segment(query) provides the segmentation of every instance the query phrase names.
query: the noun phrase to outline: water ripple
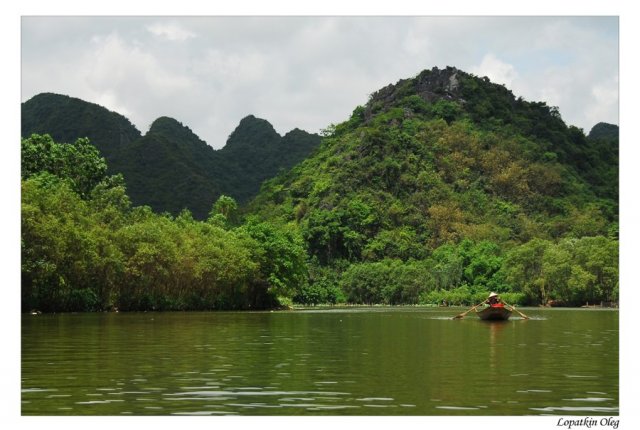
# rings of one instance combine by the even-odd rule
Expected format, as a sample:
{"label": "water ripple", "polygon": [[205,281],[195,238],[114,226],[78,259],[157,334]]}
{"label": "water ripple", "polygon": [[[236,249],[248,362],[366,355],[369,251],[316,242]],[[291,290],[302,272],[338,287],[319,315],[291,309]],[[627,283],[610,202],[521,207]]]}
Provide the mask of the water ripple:
{"label": "water ripple", "polygon": [[[380,415],[397,414],[426,415],[503,415],[616,414],[618,410],[618,331],[603,328],[617,328],[617,314],[530,310],[549,316],[548,321],[528,324],[517,320],[497,325],[478,324],[474,317],[457,324],[450,322],[454,309],[379,308],[359,310],[274,313],[156,313],[152,323],[148,314],[70,315],[24,320],[22,331],[22,415],[50,414],[55,415],[87,414],[262,415]],[[503,379],[487,388],[488,377],[475,378],[488,369],[503,369]],[[590,354],[580,354],[580,346],[595,344]],[[464,354],[471,366],[450,358]],[[406,333],[421,333],[420,343]],[[590,329],[591,339],[581,336]]]}
{"label": "water ripple", "polygon": [[393,398],[375,397],[370,397],[366,398],[361,398],[355,399],[358,401],[391,401],[395,400]]}
{"label": "water ripple", "polygon": [[549,390],[533,389],[530,389],[526,390],[519,390],[515,392],[522,393],[550,393],[553,391]]}
{"label": "water ripple", "polygon": [[589,398],[581,398],[563,399],[564,400],[569,401],[573,401],[592,402],[601,402],[613,400],[615,399],[611,398],[591,397],[587,397]]}
{"label": "water ripple", "polygon": [[591,378],[593,379],[598,378],[598,376],[592,375],[575,375],[565,374],[564,376],[568,378],[583,378],[587,379]]}
{"label": "water ripple", "polygon": [[88,401],[76,402],[74,403],[80,405],[97,404],[107,404],[119,402],[124,402],[124,400],[114,399],[110,399],[112,400],[98,400]]}
{"label": "water ripple", "polygon": [[551,407],[537,408],[528,408],[531,410],[546,412],[592,412],[613,413],[617,413],[619,409],[618,407],[577,407],[565,406],[555,407],[549,406]]}
{"label": "water ripple", "polygon": [[58,391],[57,389],[53,389],[37,388],[26,388],[21,390],[22,393],[30,393],[43,392]]}
{"label": "water ripple", "polygon": [[308,391],[231,391],[217,390],[215,391],[193,391],[178,393],[166,393],[162,395],[166,396],[177,397],[190,395],[195,396],[215,397],[224,396],[280,396],[311,395],[315,394],[328,395],[335,395],[339,396],[343,395],[347,395],[350,393],[336,392]]}
{"label": "water ripple", "polygon": [[453,410],[478,410],[481,408],[475,407],[470,407],[450,406],[436,406],[436,409]]}

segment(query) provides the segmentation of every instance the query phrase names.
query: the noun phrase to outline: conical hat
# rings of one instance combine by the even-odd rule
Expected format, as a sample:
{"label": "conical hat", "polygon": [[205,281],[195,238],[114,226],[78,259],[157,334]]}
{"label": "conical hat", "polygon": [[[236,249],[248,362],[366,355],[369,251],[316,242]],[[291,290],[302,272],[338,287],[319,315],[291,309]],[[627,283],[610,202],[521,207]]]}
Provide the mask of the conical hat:
{"label": "conical hat", "polygon": [[493,297],[497,297],[499,295],[494,292],[491,292],[489,296],[489,298]]}

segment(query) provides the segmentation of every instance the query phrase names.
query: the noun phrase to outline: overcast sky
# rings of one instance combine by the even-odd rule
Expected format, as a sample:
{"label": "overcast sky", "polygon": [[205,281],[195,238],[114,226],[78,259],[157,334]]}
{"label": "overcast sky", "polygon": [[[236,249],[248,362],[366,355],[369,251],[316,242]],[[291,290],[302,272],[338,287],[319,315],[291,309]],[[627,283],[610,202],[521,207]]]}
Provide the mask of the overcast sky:
{"label": "overcast sky", "polygon": [[22,102],[41,92],[55,92],[97,103],[126,116],[144,134],[156,117],[169,116],[179,120],[215,148],[220,148],[241,119],[250,113],[270,121],[281,135],[296,127],[314,132],[347,119],[355,106],[366,103],[369,94],[390,83],[417,75],[421,70],[450,65],[508,86],[517,96],[559,107],[564,121],[588,131],[599,121],[618,124],[618,19],[614,17],[494,17],[190,17],[22,17]]}

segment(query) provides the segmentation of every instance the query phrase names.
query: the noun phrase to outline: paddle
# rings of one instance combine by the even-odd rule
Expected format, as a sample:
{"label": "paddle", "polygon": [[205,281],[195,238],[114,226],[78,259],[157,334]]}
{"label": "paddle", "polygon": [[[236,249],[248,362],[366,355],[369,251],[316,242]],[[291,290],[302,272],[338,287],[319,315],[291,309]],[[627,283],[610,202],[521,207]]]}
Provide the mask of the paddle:
{"label": "paddle", "polygon": [[505,302],[503,302],[503,303],[511,308],[511,310],[517,312],[522,318],[526,319],[530,319],[529,317],[519,311],[513,306]]}
{"label": "paddle", "polygon": [[483,302],[474,306],[468,310],[460,314],[453,317],[452,319],[460,319],[467,315],[466,314],[470,312],[476,308],[484,303],[485,302]]}

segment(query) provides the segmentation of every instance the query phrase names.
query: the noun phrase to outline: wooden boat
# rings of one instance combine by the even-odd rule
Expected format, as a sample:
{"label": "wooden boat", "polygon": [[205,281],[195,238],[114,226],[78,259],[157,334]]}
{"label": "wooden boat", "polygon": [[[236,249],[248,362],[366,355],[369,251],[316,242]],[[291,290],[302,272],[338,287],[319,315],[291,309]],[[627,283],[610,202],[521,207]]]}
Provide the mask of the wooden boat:
{"label": "wooden boat", "polygon": [[476,309],[476,313],[480,319],[485,320],[507,320],[511,315],[512,311],[501,303],[499,303],[494,305],[488,306],[482,308]]}

